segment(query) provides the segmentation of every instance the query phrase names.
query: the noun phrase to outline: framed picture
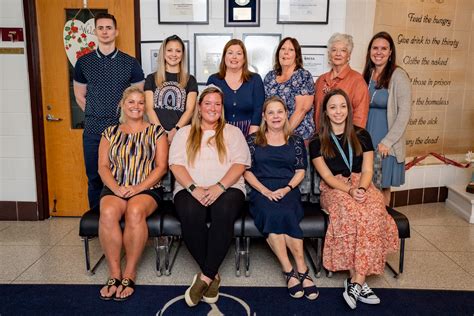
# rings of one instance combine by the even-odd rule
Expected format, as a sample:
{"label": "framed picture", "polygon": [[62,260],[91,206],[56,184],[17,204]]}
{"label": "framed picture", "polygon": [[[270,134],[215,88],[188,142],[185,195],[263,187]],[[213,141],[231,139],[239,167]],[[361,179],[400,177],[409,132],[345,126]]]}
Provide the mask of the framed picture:
{"label": "framed picture", "polygon": [[232,33],[194,33],[194,73],[198,84],[206,84],[208,77],[212,74],[218,72],[224,46],[232,37]]}
{"label": "framed picture", "polygon": [[207,86],[204,84],[198,84],[198,96]]}
{"label": "framed picture", "polygon": [[245,45],[247,52],[249,69],[250,71],[258,73],[263,79],[269,71],[273,69],[273,62],[275,51],[281,39],[281,34],[247,34],[243,33],[243,41]]}
{"label": "framed picture", "polygon": [[277,9],[277,24],[328,24],[329,8],[329,0],[278,0]]}
{"label": "framed picture", "polygon": [[[157,59],[159,52],[161,46],[164,40],[158,40],[154,41],[141,41],[141,60],[142,68],[144,72],[145,76],[156,71],[157,67]],[[185,44],[187,68],[189,74],[190,69],[189,40],[183,40],[184,44]]]}
{"label": "framed picture", "polygon": [[158,22],[161,24],[209,24],[209,0],[158,0]]}
{"label": "framed picture", "polygon": [[313,76],[313,80],[316,81],[318,77],[324,73],[329,71],[330,67],[328,63],[328,59],[327,46],[321,45],[323,46],[315,45],[301,45],[302,55],[304,68],[310,72]]}
{"label": "framed picture", "polygon": [[260,26],[260,0],[225,0],[225,27],[256,27]]}

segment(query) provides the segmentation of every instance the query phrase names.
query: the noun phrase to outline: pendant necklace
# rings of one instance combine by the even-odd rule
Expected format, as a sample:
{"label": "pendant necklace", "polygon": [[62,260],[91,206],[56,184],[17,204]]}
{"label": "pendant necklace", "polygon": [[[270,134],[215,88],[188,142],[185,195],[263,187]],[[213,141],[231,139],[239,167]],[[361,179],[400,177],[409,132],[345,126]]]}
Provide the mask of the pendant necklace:
{"label": "pendant necklace", "polygon": [[[369,104],[373,104],[372,103],[377,92],[377,89],[375,84],[374,82],[374,92],[372,94]],[[370,77],[368,88],[370,94],[371,83],[372,85],[372,79],[374,72],[374,70],[372,70],[371,79]],[[375,80],[373,81],[375,82]]]}

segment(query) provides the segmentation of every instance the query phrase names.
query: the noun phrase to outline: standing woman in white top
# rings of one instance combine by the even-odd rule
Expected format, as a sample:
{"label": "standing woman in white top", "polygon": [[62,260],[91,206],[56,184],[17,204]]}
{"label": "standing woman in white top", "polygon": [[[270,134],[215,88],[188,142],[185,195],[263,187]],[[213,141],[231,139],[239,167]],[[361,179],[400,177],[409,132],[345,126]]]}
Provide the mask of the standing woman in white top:
{"label": "standing woman in white top", "polygon": [[[243,174],[250,165],[250,153],[245,139],[239,128],[225,122],[223,110],[223,93],[217,86],[208,86],[201,94],[190,125],[183,127],[176,133],[170,148],[169,162],[170,168],[176,179],[174,194],[174,204],[181,222],[183,238],[191,254],[199,265],[201,272],[195,275],[192,284],[185,293],[185,301],[191,307],[197,305],[202,299],[208,303],[214,303],[218,300],[220,279],[218,272],[219,267],[224,259],[233,237],[233,226],[235,220],[242,210],[245,198],[245,186]],[[209,212],[211,225],[207,227],[206,218]]]}

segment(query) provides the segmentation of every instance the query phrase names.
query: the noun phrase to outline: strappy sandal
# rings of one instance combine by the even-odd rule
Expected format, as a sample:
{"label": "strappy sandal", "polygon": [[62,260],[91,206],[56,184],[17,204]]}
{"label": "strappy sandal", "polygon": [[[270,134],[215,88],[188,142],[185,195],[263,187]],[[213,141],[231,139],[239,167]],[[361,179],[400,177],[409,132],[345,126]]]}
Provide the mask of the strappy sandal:
{"label": "strappy sandal", "polygon": [[[107,286],[107,291],[109,291],[112,286],[115,286],[117,291],[119,284],[120,286],[121,282],[119,279],[113,278],[109,278],[104,286]],[[110,297],[108,296],[103,296],[99,291],[99,298],[106,301],[111,300],[114,298],[115,294],[114,292]],[[103,286],[101,289],[102,290]]]}
{"label": "strappy sandal", "polygon": [[307,287],[303,287],[305,297],[310,300],[314,300],[318,298],[319,294],[318,288],[317,287],[314,283],[313,279],[308,275],[309,273],[309,269],[307,269],[305,273],[300,273],[298,272],[299,279],[301,283],[302,287],[303,285],[304,280],[309,280],[313,282],[313,285],[311,285]]}
{"label": "strappy sandal", "polygon": [[[302,285],[301,282],[297,284],[290,288],[288,288],[289,295],[294,298],[299,298],[303,297],[304,293],[304,290]],[[299,282],[299,279],[297,275],[294,270],[293,268],[290,272],[281,272],[285,275],[287,284],[288,284],[291,278],[294,278],[298,280]]]}
{"label": "strappy sandal", "polygon": [[135,292],[135,283],[132,279],[128,278],[123,278],[120,284],[122,285],[122,289],[121,294],[126,288],[130,288],[134,290],[131,294],[125,297],[117,297],[115,295],[113,299],[116,301],[124,301],[130,298]]}

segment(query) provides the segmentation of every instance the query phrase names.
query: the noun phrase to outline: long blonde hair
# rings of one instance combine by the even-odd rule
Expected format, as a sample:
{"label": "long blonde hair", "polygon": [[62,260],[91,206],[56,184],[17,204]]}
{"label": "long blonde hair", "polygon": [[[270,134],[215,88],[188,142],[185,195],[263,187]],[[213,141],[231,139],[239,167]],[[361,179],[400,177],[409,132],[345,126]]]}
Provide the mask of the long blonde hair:
{"label": "long blonde hair", "polygon": [[200,111],[200,107],[205,97],[210,94],[215,93],[219,94],[222,102],[222,111],[215,130],[215,135],[210,138],[207,142],[207,145],[216,147],[218,152],[219,160],[222,164],[224,161],[227,153],[224,139],[224,128],[226,124],[224,117],[224,96],[222,91],[217,86],[209,86],[202,91],[198,100],[198,106],[194,110],[190,131],[186,145],[186,150],[188,162],[192,166],[201,149],[201,144],[203,132],[201,126],[202,117]]}
{"label": "long blonde hair", "polygon": [[176,41],[181,45],[182,51],[182,56],[181,60],[179,64],[179,71],[177,75],[178,84],[181,88],[185,88],[189,79],[189,75],[187,72],[187,60],[186,49],[184,43],[180,37],[176,35],[172,35],[164,40],[159,50],[159,53],[157,59],[157,70],[155,76],[155,83],[157,87],[161,87],[166,80],[166,62],[164,56],[165,56],[166,46],[169,42]]}
{"label": "long blonde hair", "polygon": [[[143,91],[137,86],[133,85],[124,90],[121,101],[120,101],[118,106],[120,110],[120,114],[119,121],[121,123],[125,123],[126,120],[125,115],[123,110],[123,106],[125,102],[125,101],[131,94],[135,93],[140,94],[145,100],[145,95]],[[149,122],[148,118],[144,112],[143,120],[147,122]]]}
{"label": "long blonde hair", "polygon": [[[263,105],[262,114],[264,114],[267,108],[270,103],[276,102],[280,103],[283,107],[285,111],[285,122],[283,128],[285,142],[288,143],[289,137],[291,136],[292,132],[289,122],[288,117],[288,109],[283,99],[277,96],[273,96],[266,99]],[[268,128],[266,121],[262,118],[258,131],[256,133],[255,144],[261,146],[267,146],[267,139],[265,134]]]}

